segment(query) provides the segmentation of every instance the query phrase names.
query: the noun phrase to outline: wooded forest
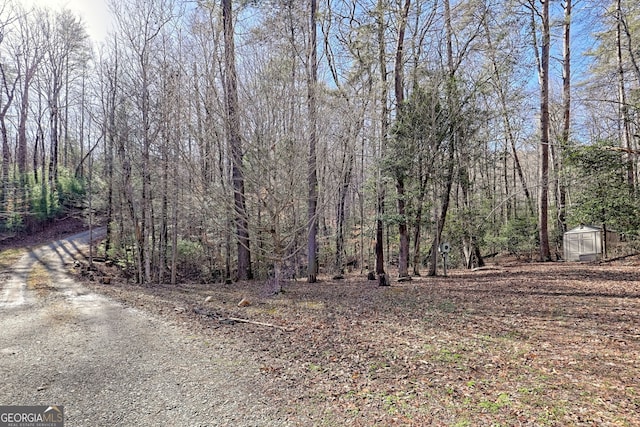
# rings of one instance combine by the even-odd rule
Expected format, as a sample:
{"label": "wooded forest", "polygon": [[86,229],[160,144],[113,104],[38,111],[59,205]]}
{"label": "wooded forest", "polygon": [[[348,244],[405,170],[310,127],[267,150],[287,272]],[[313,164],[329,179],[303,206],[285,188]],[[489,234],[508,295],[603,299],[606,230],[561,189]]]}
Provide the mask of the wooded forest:
{"label": "wooded forest", "polygon": [[193,277],[207,281],[302,277],[314,283],[320,271],[338,278],[348,270],[371,275],[388,285],[390,271],[399,278],[438,274],[438,245],[451,243],[450,264],[470,268],[483,265],[483,258],[506,252],[540,261],[561,260],[563,232],[582,223],[619,231],[629,250],[640,244],[639,162],[640,126],[640,5],[634,0],[306,0],[110,0],[115,27],[103,44],[89,40],[84,22],[71,11],[22,6],[19,1],[5,0],[0,5],[0,122],[2,153],[0,200],[0,231],[3,235],[32,230],[44,223],[81,212],[87,222],[108,227],[102,250],[141,284],[172,283]]}

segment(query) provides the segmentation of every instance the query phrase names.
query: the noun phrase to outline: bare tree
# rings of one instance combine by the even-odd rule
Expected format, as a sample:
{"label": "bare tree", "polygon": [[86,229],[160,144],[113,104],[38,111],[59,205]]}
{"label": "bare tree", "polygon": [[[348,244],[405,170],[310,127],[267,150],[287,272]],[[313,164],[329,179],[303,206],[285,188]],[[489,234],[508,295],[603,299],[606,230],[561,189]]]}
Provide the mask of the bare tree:
{"label": "bare tree", "polygon": [[[389,122],[388,102],[387,98],[388,94],[386,46],[385,38],[386,26],[385,14],[386,2],[383,0],[378,0],[376,8],[376,27],[378,46],[378,63],[380,78],[380,96],[379,101],[381,105],[379,123],[380,121],[379,154],[380,158],[384,158],[387,143]],[[377,197],[376,214],[376,232],[375,245],[376,271],[380,286],[388,286],[389,282],[384,269],[384,223],[383,218],[385,211],[385,189],[383,184],[381,171],[378,168],[376,180],[376,193]]]}
{"label": "bare tree", "polygon": [[558,237],[562,236],[567,231],[566,216],[566,187],[561,176],[563,159],[563,156],[570,143],[571,131],[571,34],[572,12],[572,0],[564,0],[564,7],[563,36],[563,64],[562,80],[563,84],[562,99],[562,107],[563,113],[562,124],[562,128],[559,147],[552,150],[554,161],[554,167],[556,175],[556,193],[557,221]]}
{"label": "bare tree", "polygon": [[[550,29],[549,0],[541,0],[542,11],[538,9],[535,0],[530,0],[528,5],[531,15],[531,23],[534,51],[537,63],[540,88],[540,119],[539,123],[540,135],[540,141],[538,148],[539,167],[538,172],[539,185],[538,196],[538,226],[539,248],[539,260],[543,262],[550,261],[548,215],[549,205],[548,201],[549,183],[549,142],[550,126],[549,103],[549,70],[550,48]],[[537,38],[537,16],[541,22],[541,45],[539,50]]]}
{"label": "bare tree", "polygon": [[317,242],[318,224],[317,212],[318,196],[317,157],[317,98],[316,90],[318,82],[317,70],[318,66],[317,61],[317,27],[316,23],[317,5],[317,0],[311,0],[310,5],[310,22],[309,31],[310,37],[308,63],[307,64],[307,81],[308,93],[307,97],[309,120],[309,133],[308,176],[308,226],[309,226],[307,251],[308,253],[308,264],[307,279],[309,283],[313,283],[317,281],[318,266],[318,246]]}
{"label": "bare tree", "polygon": [[548,228],[548,200],[549,178],[549,72],[550,46],[550,35],[549,0],[542,0],[542,39],[540,69],[540,82],[541,86],[540,105],[540,125],[541,139],[539,149],[540,164],[539,177],[540,181],[538,214],[538,220],[540,244],[540,261],[550,261],[549,235]]}
{"label": "bare tree", "polygon": [[[155,79],[157,74],[153,51],[157,44],[160,33],[172,19],[171,3],[166,0],[143,1],[139,0],[126,0],[130,3],[114,2],[113,6],[122,41],[121,49],[128,55],[127,80],[136,109],[137,119],[134,131],[127,135],[133,137],[140,143],[134,148],[139,149],[139,157],[128,152],[127,137],[119,142],[119,150],[124,169],[125,192],[131,220],[135,231],[137,275],[139,283],[150,283],[155,272],[154,254],[156,238],[155,229],[152,159],[152,148],[156,143],[160,128],[154,117],[154,95]],[[131,161],[139,161],[140,179],[139,199],[134,191]],[[132,118],[122,118],[125,123],[133,124]]]}
{"label": "bare tree", "polygon": [[[19,81],[20,75],[16,73],[11,75],[4,62],[0,60],[0,74],[2,87],[0,93],[0,136],[2,140],[2,186],[0,189],[0,210],[7,212],[7,206],[6,204],[8,195],[9,175],[11,160],[11,153],[8,134],[6,117],[14,99],[16,87]],[[16,18],[8,14],[4,15],[7,5],[3,5],[0,9],[0,45],[2,45],[6,29]]]}
{"label": "bare tree", "polygon": [[[494,87],[498,97],[501,115],[504,124],[505,134],[505,138],[511,150],[511,154],[516,172],[528,207],[532,216],[535,212],[534,203],[528,187],[516,144],[516,138],[511,113],[509,110],[507,100],[508,86],[509,82],[505,81],[504,77],[497,58],[498,48],[494,45],[492,33],[489,27],[488,22],[489,14],[485,15],[485,33],[487,41],[487,46],[494,76]],[[508,185],[505,185],[505,190],[508,190]],[[507,170],[505,167],[505,180]]]}
{"label": "bare tree", "polygon": [[105,257],[110,257],[113,245],[114,235],[113,224],[115,207],[114,196],[114,148],[116,144],[117,131],[116,126],[116,116],[118,93],[118,48],[117,41],[114,40],[113,52],[110,58],[101,60],[99,71],[101,79],[103,80],[102,85],[101,101],[102,105],[102,112],[104,116],[104,128],[106,136],[104,140],[105,144],[105,171],[104,173],[107,185],[107,189],[106,212],[105,219],[107,230],[104,244],[105,248]]}
{"label": "bare tree", "polygon": [[30,91],[37,71],[43,59],[44,54],[42,28],[41,25],[47,17],[42,10],[34,9],[30,13],[22,15],[18,21],[20,39],[16,40],[16,44],[13,48],[16,60],[17,72],[20,76],[21,81],[20,90],[20,101],[18,131],[18,140],[16,158],[18,170],[23,180],[27,169],[27,154],[28,150],[27,135],[27,126],[29,109]]}
{"label": "bare tree", "polygon": [[47,99],[48,103],[50,139],[50,152],[48,172],[49,187],[52,197],[56,192],[58,178],[59,150],[62,118],[61,109],[68,110],[68,100],[65,100],[65,105],[61,105],[61,92],[66,82],[68,86],[70,66],[77,62],[86,62],[87,41],[88,37],[83,24],[70,10],[63,10],[53,16],[46,14],[46,20],[43,22],[46,42],[46,48],[44,52],[45,59],[44,63],[47,74],[46,80],[48,87]]}
{"label": "bare tree", "polygon": [[632,140],[630,124],[629,109],[625,85],[625,67],[623,57],[623,43],[622,38],[624,18],[622,8],[622,0],[616,0],[616,52],[618,85],[618,98],[620,119],[621,139],[623,147],[628,150],[626,165],[627,167],[627,181],[630,188],[634,188],[635,184],[634,160]]}

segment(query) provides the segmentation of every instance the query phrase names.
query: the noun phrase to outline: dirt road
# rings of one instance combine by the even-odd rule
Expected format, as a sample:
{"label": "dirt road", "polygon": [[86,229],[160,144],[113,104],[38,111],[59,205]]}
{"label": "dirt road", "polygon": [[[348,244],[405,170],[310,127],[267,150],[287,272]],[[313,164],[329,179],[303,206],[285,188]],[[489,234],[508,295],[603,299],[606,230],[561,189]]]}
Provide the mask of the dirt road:
{"label": "dirt road", "polygon": [[[85,232],[34,250],[25,255],[0,277],[0,405],[65,405],[65,426],[131,426],[135,425],[208,426],[287,426],[286,421],[261,390],[260,368],[239,351],[214,343],[181,325],[169,322],[132,308],[127,308],[109,299],[91,292],[75,281],[66,271],[86,250],[89,233]],[[97,230],[94,236],[105,231]]]}

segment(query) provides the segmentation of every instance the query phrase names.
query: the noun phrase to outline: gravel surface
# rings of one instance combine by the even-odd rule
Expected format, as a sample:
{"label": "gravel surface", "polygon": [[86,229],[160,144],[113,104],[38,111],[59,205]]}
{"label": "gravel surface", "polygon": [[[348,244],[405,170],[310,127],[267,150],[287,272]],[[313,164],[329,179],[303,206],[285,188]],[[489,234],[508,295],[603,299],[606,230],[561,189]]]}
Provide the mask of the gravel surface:
{"label": "gravel surface", "polygon": [[131,426],[135,425],[200,426],[289,426],[284,410],[272,401],[258,364],[245,356],[241,350],[222,343],[211,342],[211,338],[190,330],[185,326],[121,304],[89,291],[64,272],[79,255],[89,238],[89,233],[81,233],[29,252],[0,277],[0,405],[63,405],[65,409],[65,426]]}

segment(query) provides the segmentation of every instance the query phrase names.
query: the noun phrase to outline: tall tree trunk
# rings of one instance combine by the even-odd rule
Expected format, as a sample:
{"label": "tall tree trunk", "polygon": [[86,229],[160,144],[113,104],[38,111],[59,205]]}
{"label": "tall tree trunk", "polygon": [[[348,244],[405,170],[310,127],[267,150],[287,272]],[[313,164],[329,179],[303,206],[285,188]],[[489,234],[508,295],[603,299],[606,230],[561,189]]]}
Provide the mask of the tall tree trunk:
{"label": "tall tree trunk", "polygon": [[63,82],[62,58],[57,58],[51,50],[48,54],[51,71],[51,90],[48,101],[49,106],[50,144],[50,154],[48,170],[48,178],[49,190],[52,203],[57,204],[59,200],[54,201],[57,191],[59,160],[60,124],[60,98]]}
{"label": "tall tree trunk", "polygon": [[[405,179],[401,172],[396,178],[397,201],[399,222],[398,226],[400,243],[399,247],[398,274],[399,278],[405,278],[409,277],[408,269],[409,251],[409,239],[407,225],[405,191]],[[396,46],[394,82],[397,113],[396,115],[398,120],[402,116],[404,99],[403,70],[403,57],[404,41],[407,19],[411,2],[410,0],[405,0],[404,6],[401,13],[398,34],[397,46]]]}
{"label": "tall tree trunk", "polygon": [[151,188],[151,160],[150,156],[151,144],[150,89],[148,70],[149,63],[148,50],[144,48],[140,58],[140,63],[142,74],[142,102],[141,106],[143,133],[142,163],[141,216],[141,258],[143,270],[143,283],[147,284],[151,282],[152,278],[151,264],[152,260],[152,222],[153,216],[152,211]]}
{"label": "tall tree trunk", "polygon": [[[172,221],[171,244],[171,285],[176,285],[177,281],[178,259],[178,208],[180,188],[178,176],[178,173],[172,173],[172,185],[173,189],[172,194]],[[174,146],[172,150],[172,156],[175,162],[177,163],[179,159],[179,149]]]}
{"label": "tall tree trunk", "polygon": [[616,0],[616,15],[617,20],[616,27],[616,46],[618,74],[618,95],[621,135],[622,142],[628,153],[626,162],[627,168],[627,182],[631,190],[635,187],[634,158],[630,125],[629,111],[626,98],[625,77],[622,48],[622,24],[623,20],[621,0]]}
{"label": "tall tree trunk", "polygon": [[169,177],[169,145],[171,142],[171,132],[169,129],[173,126],[177,126],[177,123],[172,123],[169,117],[167,117],[165,136],[162,149],[162,173],[161,182],[162,190],[161,203],[160,224],[158,268],[158,283],[163,284],[167,267],[167,263],[169,228]]}
{"label": "tall tree trunk", "polygon": [[113,74],[107,76],[109,83],[109,91],[107,99],[107,115],[108,119],[107,126],[107,138],[105,138],[106,164],[107,194],[106,230],[105,247],[105,258],[109,257],[109,253],[113,242],[113,224],[114,202],[113,198],[114,190],[114,149],[116,134],[116,121],[115,123],[116,112],[118,61],[117,44],[116,43],[114,56],[115,60],[113,69],[111,70]]}
{"label": "tall tree trunk", "polygon": [[237,246],[237,268],[239,281],[252,279],[250,243],[246,205],[242,142],[240,128],[240,119],[237,86],[237,79],[235,61],[235,48],[232,9],[232,0],[222,0],[223,24],[225,55],[225,69],[224,88],[226,104],[227,139],[232,156],[232,179],[234,198],[235,219]]}
{"label": "tall tree trunk", "polygon": [[[361,111],[362,116],[359,115],[357,119],[353,121],[349,120],[346,134],[342,139],[343,144],[342,149],[342,158],[341,177],[338,195],[338,204],[336,220],[336,238],[335,267],[336,278],[343,278],[344,272],[345,239],[346,203],[347,197],[351,182],[354,166],[355,168],[355,149],[353,145],[356,141],[359,133],[364,127],[364,110]],[[324,38],[324,43],[328,65],[330,69],[333,80],[344,101],[349,109],[353,108],[351,101],[341,85],[333,55],[330,48],[329,30],[323,30]],[[362,274],[364,261],[361,242],[359,253],[360,269]],[[358,193],[361,216],[362,220],[362,199]],[[329,4],[327,19],[331,20],[331,10]],[[360,241],[364,238],[363,233],[360,233]]]}
{"label": "tall tree trunk", "polygon": [[[63,157],[63,167],[69,168],[69,160],[68,156],[69,152],[69,106],[70,102],[69,95],[69,54],[65,58],[65,84],[64,107],[64,120]],[[82,96],[81,107],[84,111],[85,82],[86,74],[85,69],[83,66],[82,81]],[[80,159],[83,159],[83,153],[80,154]],[[80,146],[82,150],[82,143]]]}
{"label": "tall tree trunk", "polygon": [[[385,155],[388,132],[387,79],[386,56],[385,29],[384,9],[385,4],[384,0],[378,0],[377,7],[377,35],[379,58],[379,68],[381,83],[381,94],[380,99],[381,103],[380,122],[380,142],[379,157],[381,158]],[[383,218],[385,210],[385,189],[382,180],[380,167],[377,171],[376,186],[377,201],[376,208],[376,238],[375,242],[376,272],[380,285],[385,286],[389,284],[384,268],[384,225]]]}
{"label": "tall tree trunk", "polygon": [[11,156],[8,140],[8,134],[4,114],[0,116],[0,134],[2,138],[2,184],[0,196],[0,210],[7,213],[7,207],[9,176],[9,172]]}
{"label": "tall tree trunk", "polygon": [[444,192],[442,196],[442,203],[441,212],[436,222],[436,228],[431,248],[431,261],[428,273],[429,277],[437,275],[437,261],[438,247],[440,243],[442,231],[443,231],[450,202],[450,196],[453,183],[455,163],[455,153],[458,135],[457,125],[458,115],[458,111],[457,98],[455,84],[455,72],[453,56],[452,30],[449,0],[444,0],[444,11],[446,42],[448,75],[447,90],[447,98],[449,113],[449,154],[447,162],[447,169]]}
{"label": "tall tree trunk", "polygon": [[549,67],[550,43],[549,4],[550,0],[542,0],[543,9],[542,12],[542,44],[540,68],[540,83],[541,87],[540,106],[540,125],[541,139],[539,149],[539,181],[540,179],[538,215],[539,237],[540,242],[539,255],[540,261],[545,262],[551,259],[550,254],[548,224],[548,201],[549,179],[549,129],[550,125],[549,118]]}
{"label": "tall tree trunk", "polygon": [[557,206],[558,248],[562,241],[562,237],[567,230],[566,217],[566,188],[562,179],[563,156],[570,142],[571,118],[571,47],[570,43],[572,12],[572,0],[565,0],[565,5],[563,29],[563,119],[561,139],[558,151],[554,157],[557,185]]}
{"label": "tall tree trunk", "polygon": [[0,95],[0,122],[0,136],[2,140],[2,172],[1,176],[2,182],[0,190],[0,210],[7,213],[8,186],[9,184],[9,172],[11,160],[11,155],[8,137],[8,132],[6,124],[6,115],[13,101],[15,93],[15,89],[19,79],[15,78],[12,84],[9,84],[5,71],[4,64],[0,64],[0,74],[2,78],[2,95]]}
{"label": "tall tree trunk", "polygon": [[22,93],[22,97],[20,107],[20,112],[18,126],[18,142],[16,159],[19,172],[21,176],[25,174],[27,170],[27,135],[26,131],[29,107],[29,95],[32,79],[35,74],[35,67],[27,69],[23,80]]}
{"label": "tall tree trunk", "polygon": [[[28,214],[30,210],[27,179],[27,173],[28,169],[27,162],[28,145],[27,136],[27,127],[29,108],[29,97],[32,79],[35,75],[36,65],[26,69],[26,71],[23,82],[23,87],[18,126],[17,165],[17,170],[13,173],[18,173],[15,181],[20,184],[14,186],[14,211],[23,216],[23,218]],[[43,210],[48,213],[46,205]]]}
{"label": "tall tree trunk", "polygon": [[[132,226],[135,240],[133,256],[136,270],[136,282],[140,284],[144,284],[143,249],[144,245],[141,228],[141,221],[136,210],[136,199],[134,196],[134,191],[132,181],[132,169],[131,162],[127,155],[126,144],[129,137],[126,124],[124,122],[123,131],[114,138],[117,144],[117,156],[123,172],[120,174],[123,203],[127,209]],[[124,220],[120,224],[120,236],[124,236]],[[119,112],[118,122],[127,120],[122,116],[122,112]]]}
{"label": "tall tree trunk", "polygon": [[177,178],[177,174],[174,174],[173,179],[172,206],[172,223],[171,246],[171,285],[176,285],[177,282],[178,258],[178,197],[179,187]]}
{"label": "tall tree trunk", "polygon": [[[634,49],[637,45],[634,39],[632,42],[632,35],[626,20],[622,14],[620,16],[621,23],[624,29],[627,41],[626,45],[627,49],[627,53],[632,66],[632,70],[635,75],[638,84],[640,84],[640,67],[637,60],[636,56],[636,52]],[[619,11],[622,12],[622,10]]]}
{"label": "tall tree trunk", "polygon": [[[338,208],[336,222],[337,227],[336,234],[336,258],[335,262],[336,266],[336,272],[338,276],[342,276],[344,273],[344,254],[345,250],[344,243],[344,234],[345,212],[346,200],[351,180],[352,170],[353,172],[354,157],[353,152],[350,152],[343,157],[342,177],[339,192]],[[347,140],[347,144],[349,144],[350,140]],[[346,146],[345,149],[350,150]]]}
{"label": "tall tree trunk", "polygon": [[317,161],[316,147],[317,143],[317,111],[316,98],[317,76],[317,39],[316,10],[317,4],[316,0],[311,0],[310,15],[310,43],[308,61],[307,87],[308,91],[307,101],[309,118],[309,128],[308,179],[308,243],[307,247],[308,261],[307,279],[309,283],[315,283],[317,280],[318,266],[318,246],[317,242],[318,224],[317,214],[318,194]]}

